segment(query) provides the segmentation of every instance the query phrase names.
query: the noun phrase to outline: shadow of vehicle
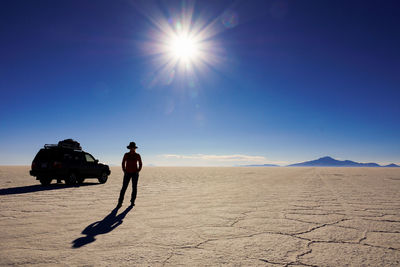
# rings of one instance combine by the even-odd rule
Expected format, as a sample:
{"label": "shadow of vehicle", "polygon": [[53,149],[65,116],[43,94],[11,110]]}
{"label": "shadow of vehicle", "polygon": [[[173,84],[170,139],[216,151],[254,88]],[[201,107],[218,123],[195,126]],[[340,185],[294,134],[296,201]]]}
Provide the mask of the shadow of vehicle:
{"label": "shadow of vehicle", "polygon": [[105,234],[110,232],[116,228],[123,223],[123,220],[127,214],[134,206],[130,206],[117,216],[118,208],[113,209],[103,220],[95,222],[87,226],[81,233],[87,236],[75,239],[72,243],[73,243],[72,248],[79,248],[96,240],[95,236],[102,234]]}
{"label": "shadow of vehicle", "polygon": [[33,185],[17,187],[0,189],[0,195],[4,195],[21,194],[37,192],[42,191],[53,190],[64,189],[73,187],[86,186],[94,185],[98,185],[100,183],[82,183],[84,184],[76,185],[56,184],[46,186],[38,185]]}

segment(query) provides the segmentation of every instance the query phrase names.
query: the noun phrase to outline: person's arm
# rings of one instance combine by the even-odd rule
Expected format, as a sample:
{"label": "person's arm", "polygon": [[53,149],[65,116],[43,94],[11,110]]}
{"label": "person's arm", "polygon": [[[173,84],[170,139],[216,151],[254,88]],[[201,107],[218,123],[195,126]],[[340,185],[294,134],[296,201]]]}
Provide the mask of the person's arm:
{"label": "person's arm", "polygon": [[122,169],[125,174],[126,168],[126,154],[125,154],[122,161]]}
{"label": "person's arm", "polygon": [[142,168],[142,162],[141,157],[138,153],[138,157],[139,167],[138,172],[140,172]]}

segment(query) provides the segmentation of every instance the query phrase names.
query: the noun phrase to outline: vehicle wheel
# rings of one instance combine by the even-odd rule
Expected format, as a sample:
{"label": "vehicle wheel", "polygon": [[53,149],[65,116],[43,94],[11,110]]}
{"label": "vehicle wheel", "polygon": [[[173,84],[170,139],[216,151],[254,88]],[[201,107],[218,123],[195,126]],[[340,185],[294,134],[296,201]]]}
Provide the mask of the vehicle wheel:
{"label": "vehicle wheel", "polygon": [[78,178],[77,179],[77,183],[79,184],[83,184],[84,180],[86,179],[80,177]]}
{"label": "vehicle wheel", "polygon": [[41,184],[41,185],[46,186],[50,185],[52,179],[50,178],[48,178],[40,177],[39,180]]}
{"label": "vehicle wheel", "polygon": [[77,177],[75,173],[70,173],[68,177],[65,179],[65,183],[68,185],[75,185],[77,181]]}
{"label": "vehicle wheel", "polygon": [[106,174],[104,171],[98,179],[99,183],[103,184],[106,183],[106,182],[108,178],[107,172]]}

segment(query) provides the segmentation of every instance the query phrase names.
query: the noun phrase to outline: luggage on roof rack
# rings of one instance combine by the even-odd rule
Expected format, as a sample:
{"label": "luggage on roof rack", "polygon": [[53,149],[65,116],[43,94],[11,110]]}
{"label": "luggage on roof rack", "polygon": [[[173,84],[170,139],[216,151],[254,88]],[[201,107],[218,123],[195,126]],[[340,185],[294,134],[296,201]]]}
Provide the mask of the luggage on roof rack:
{"label": "luggage on roof rack", "polygon": [[66,140],[59,141],[58,144],[59,147],[67,148],[77,150],[82,150],[82,146],[81,148],[80,143],[72,139],[64,139]]}
{"label": "luggage on roof rack", "polygon": [[80,145],[80,143],[72,139],[64,139],[66,140],[59,141],[58,144],[45,144],[45,146],[44,147],[49,149],[50,148],[63,148],[75,150],[82,150],[82,148]]}

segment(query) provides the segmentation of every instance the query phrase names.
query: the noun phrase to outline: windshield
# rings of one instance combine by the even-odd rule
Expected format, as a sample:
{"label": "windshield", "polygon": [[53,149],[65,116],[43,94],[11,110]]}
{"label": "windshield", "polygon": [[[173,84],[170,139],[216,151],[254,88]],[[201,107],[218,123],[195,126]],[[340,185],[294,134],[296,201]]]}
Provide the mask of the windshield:
{"label": "windshield", "polygon": [[93,162],[96,160],[89,154],[85,154],[85,158],[87,162]]}

